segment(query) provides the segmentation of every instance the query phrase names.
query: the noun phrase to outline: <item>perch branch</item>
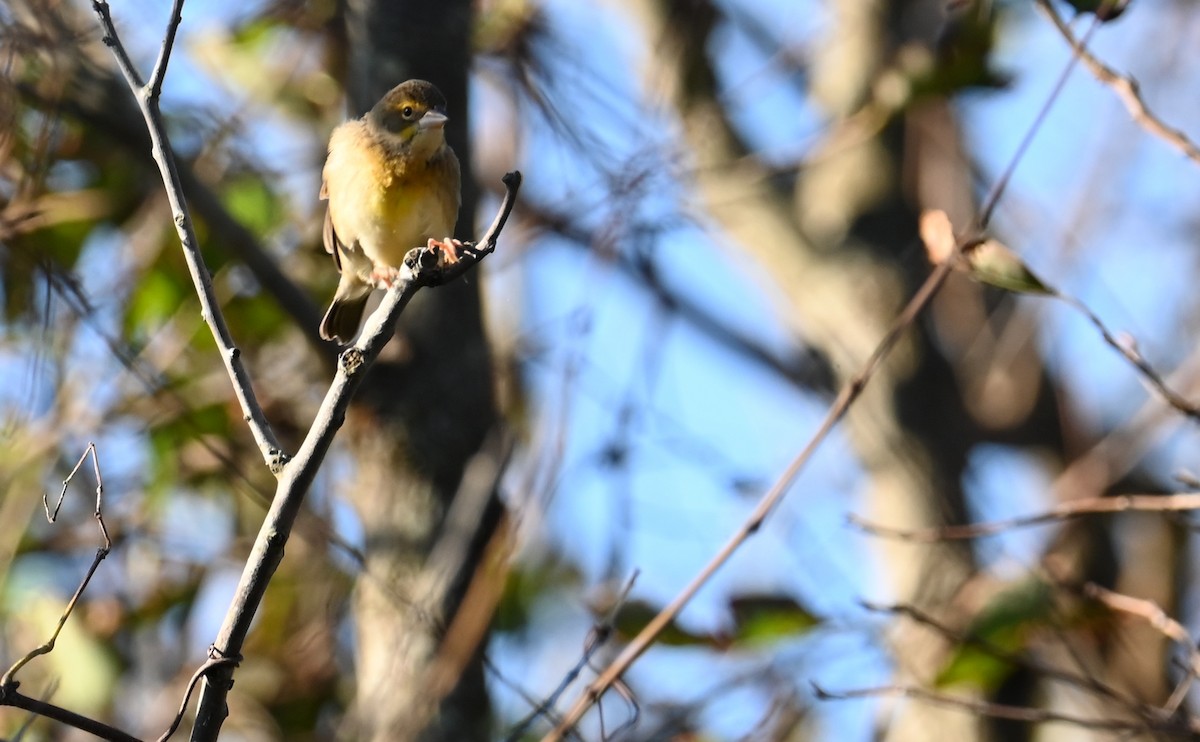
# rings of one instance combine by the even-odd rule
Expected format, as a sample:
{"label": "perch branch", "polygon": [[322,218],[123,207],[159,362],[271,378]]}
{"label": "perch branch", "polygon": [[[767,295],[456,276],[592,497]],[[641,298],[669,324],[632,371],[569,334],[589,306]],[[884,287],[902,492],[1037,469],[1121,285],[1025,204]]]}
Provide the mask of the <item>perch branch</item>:
{"label": "perch branch", "polygon": [[[344,418],[353,394],[391,335],[402,310],[420,288],[450,282],[495,250],[497,239],[514,204],[521,181],[520,172],[510,172],[502,178],[507,190],[499,213],[481,241],[467,244],[459,261],[448,268],[438,267],[439,249],[415,248],[406,255],[400,274],[374,313],[369,317],[357,342],[341,354],[335,377],[296,456],[283,466],[269,512],[261,527],[230,606],[213,647],[214,656],[237,659],[269,581],[282,558],[285,545],[306,494]],[[234,662],[214,668],[205,677],[191,740],[215,740],[226,715],[225,699],[233,681]]]}

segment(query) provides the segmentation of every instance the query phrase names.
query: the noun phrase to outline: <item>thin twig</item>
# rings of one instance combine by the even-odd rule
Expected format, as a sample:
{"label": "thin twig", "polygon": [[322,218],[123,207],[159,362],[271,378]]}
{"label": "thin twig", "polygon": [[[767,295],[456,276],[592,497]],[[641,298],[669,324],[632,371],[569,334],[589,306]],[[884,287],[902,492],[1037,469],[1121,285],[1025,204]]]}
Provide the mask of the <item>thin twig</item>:
{"label": "thin twig", "polygon": [[[901,335],[928,303],[953,268],[963,257],[964,250],[975,246],[983,239],[978,233],[955,240],[954,250],[940,261],[894,322],[857,375],[845,383],[818,430],[777,481],[762,497],[751,514],[738,530],[682,591],[647,624],[605,671],[585,689],[559,726],[544,738],[543,742],[555,742],[574,725],[647,649],[661,631],[665,629],[704,584],[761,525],[769,514],[782,499],[804,466],[861,393],[878,365],[889,353]],[[1033,135],[1042,125],[1052,103],[1059,96],[1072,67],[1072,62],[1066,68],[999,180],[985,198],[976,227],[976,232],[981,233],[1002,196],[1007,182],[1024,154]]]}
{"label": "thin twig", "polygon": [[162,84],[165,77],[170,56],[174,45],[176,34],[182,20],[182,7],[185,0],[174,0],[171,14],[160,50],[149,80],[146,86],[146,94],[148,98],[156,100],[160,97]]}
{"label": "thin twig", "polygon": [[1162,139],[1177,149],[1194,163],[1200,164],[1200,148],[1181,131],[1166,124],[1147,106],[1141,95],[1138,83],[1132,77],[1118,73],[1095,57],[1080,40],[1074,36],[1069,26],[1048,0],[1035,0],[1038,6],[1049,18],[1058,31],[1071,47],[1076,55],[1099,82],[1111,88],[1122,102],[1135,123],[1149,133]]}
{"label": "thin twig", "polygon": [[583,692],[558,726],[544,738],[544,742],[557,742],[648,648],[698,591],[732,556],[745,541],[758,530],[769,514],[782,500],[801,471],[864,389],[878,367],[940,287],[961,255],[962,243],[958,242],[949,256],[940,262],[897,317],[858,373],[844,384],[819,428],[770,489],[762,496],[754,509],[733,535],[678,595],[643,628],[609,666]]}
{"label": "thin twig", "polygon": [[[457,277],[495,249],[498,237],[512,208],[522,179],[518,171],[503,176],[506,192],[498,214],[483,239],[471,246],[449,271],[438,266],[439,250],[419,247],[408,252],[397,278],[377,309],[369,316],[357,342],[341,354],[335,377],[296,456],[284,465],[268,512],[261,527],[213,647],[220,657],[238,657],[270,579],[282,558],[285,545],[308,490],[344,418],[353,395],[371,365],[395,331],[396,322],[404,308],[421,287],[438,285]],[[226,697],[232,684],[233,666],[225,665],[212,669],[205,677],[191,739],[215,741],[226,714]]]}
{"label": "thin twig", "polygon": [[1196,678],[1195,674],[1189,669],[1173,690],[1167,701],[1164,703],[1162,708],[1165,713],[1170,714],[1176,713],[1186,699],[1191,688]]}
{"label": "thin twig", "polygon": [[63,480],[61,491],[54,508],[50,509],[47,495],[43,492],[43,505],[47,521],[52,524],[55,522],[66,495],[70,482],[81,467],[89,454],[93,456],[94,469],[98,484],[98,496],[101,487],[100,483],[98,464],[95,459],[95,447],[94,442],[90,442],[73,468]]}
{"label": "thin twig", "polygon": [[951,628],[930,614],[910,604],[883,605],[862,601],[863,608],[871,611],[902,616],[931,629],[958,646],[968,646],[998,660],[1029,669],[1040,677],[1059,681],[1112,702],[1126,706],[1131,713],[1136,713],[1155,723],[1165,721],[1170,714],[1156,708],[1133,702],[1117,689],[1090,675],[1077,674],[1027,656],[1009,651],[981,637]]}
{"label": "thin twig", "polygon": [[813,688],[817,697],[822,700],[843,700],[880,697],[899,697],[910,698],[956,709],[986,717],[1033,723],[1062,723],[1093,730],[1151,732],[1173,736],[1190,737],[1200,731],[1200,725],[1193,721],[1176,722],[1169,720],[1154,723],[1143,720],[1130,720],[1076,716],[1045,709],[994,703],[967,697],[949,695],[913,686],[893,685],[838,691],[829,691],[814,683]]}
{"label": "thin twig", "polygon": [[[560,697],[575,681],[585,667],[590,667],[590,662],[594,654],[605,645],[615,630],[615,622],[620,611],[624,606],[640,572],[635,570],[625,584],[604,620],[591,628],[585,640],[583,653],[577,663],[568,671],[555,689],[512,728],[506,738],[506,742],[515,742],[521,738],[536,719],[543,716],[558,724],[563,723],[555,718],[554,709]],[[577,739],[578,735],[572,728],[569,733]],[[631,700],[632,705],[637,708],[636,703]]]}
{"label": "thin twig", "polygon": [[210,649],[210,656],[192,675],[186,687],[184,696],[177,711],[176,715],[166,731],[158,738],[157,742],[164,742],[174,735],[182,721],[192,694],[196,686],[203,677],[214,668],[226,665],[236,666],[240,662],[238,658],[215,656],[215,652]]}
{"label": "thin twig", "polygon": [[98,548],[92,562],[61,615],[49,639],[43,644],[31,650],[11,666],[0,678],[0,692],[10,687],[15,687],[14,677],[19,670],[35,658],[50,653],[55,647],[56,641],[65,626],[99,566],[111,551],[111,541],[102,517],[102,505],[103,485],[99,467],[95,444],[90,442],[77,463],[63,482],[63,488],[52,514],[50,510],[46,495],[43,493],[43,502],[48,520],[53,523],[60,509],[70,483],[89,454],[92,456],[94,473],[97,481],[94,515],[103,539],[103,545]]}
{"label": "thin twig", "polygon": [[921,543],[971,539],[992,535],[1016,529],[1063,521],[1085,515],[1127,512],[1176,512],[1200,509],[1200,493],[1184,493],[1173,495],[1130,495],[1083,498],[1070,501],[1051,509],[1034,514],[995,521],[917,529],[900,529],[873,523],[852,514],[847,517],[851,524],[870,534],[890,538]]}
{"label": "thin twig", "polygon": [[1161,376],[1142,356],[1132,343],[1119,340],[1093,311],[1079,299],[1063,293],[1056,293],[1054,297],[1066,302],[1084,315],[1097,329],[1105,342],[1130,362],[1169,405],[1194,421],[1200,422],[1200,407],[1190,402],[1168,386]]}
{"label": "thin twig", "polygon": [[[1046,100],[1036,115],[1031,126],[1027,129],[1014,154],[1005,169],[995,181],[981,205],[978,226],[981,231],[987,228],[995,209],[1004,193],[1021,159],[1032,143],[1033,139],[1048,115],[1052,107],[1059,97],[1076,63],[1076,58],[1072,57],[1065,66]],[[1095,18],[1084,35],[1085,42],[1099,25],[1099,18]]]}
{"label": "thin twig", "polygon": [[53,704],[26,696],[18,692],[19,683],[14,682],[10,684],[0,685],[0,705],[18,708],[78,729],[110,742],[141,742],[137,738],[119,729]]}
{"label": "thin twig", "polygon": [[104,43],[111,48],[142,113],[151,139],[152,155],[160,170],[179,239],[201,307],[201,313],[219,350],[245,419],[268,468],[278,476],[287,459],[256,397],[240,351],[234,344],[214,290],[210,273],[202,258],[190,214],[183,193],[183,189],[159,107],[159,95],[176,33],[181,20],[182,0],[175,0],[159,57],[154,68],[151,85],[143,85],[117,33],[107,0],[93,0],[92,4],[104,34]]}
{"label": "thin twig", "polygon": [[1089,582],[1082,587],[1084,595],[1100,602],[1113,610],[1140,617],[1154,629],[1182,647],[1188,654],[1188,665],[1190,674],[1200,678],[1200,654],[1193,639],[1183,625],[1165,613],[1162,608],[1152,601],[1121,594],[1107,589],[1095,583]]}
{"label": "thin twig", "polygon": [[[1078,40],[1047,0],[1037,0],[1039,6],[1050,18],[1075,52],[1060,75],[1047,99],[1020,143],[1012,159],[993,185],[981,206],[978,227],[980,231],[985,229],[1017,166],[1065,85],[1077,61],[1082,61],[1100,81],[1113,87],[1125,102],[1135,120],[1152,133],[1162,136],[1199,164],[1200,150],[1179,131],[1167,127],[1147,109],[1138,92],[1137,85],[1131,78],[1121,77],[1098,61],[1086,48],[1089,39],[1101,23],[1099,15],[1094,16],[1082,38]],[[1127,359],[1171,406],[1196,421],[1200,421],[1200,407],[1189,402],[1169,387],[1161,377],[1131,345],[1118,341],[1094,312],[1080,300],[1046,285],[1048,296],[1060,299],[1080,311],[1100,332],[1105,342]]]}

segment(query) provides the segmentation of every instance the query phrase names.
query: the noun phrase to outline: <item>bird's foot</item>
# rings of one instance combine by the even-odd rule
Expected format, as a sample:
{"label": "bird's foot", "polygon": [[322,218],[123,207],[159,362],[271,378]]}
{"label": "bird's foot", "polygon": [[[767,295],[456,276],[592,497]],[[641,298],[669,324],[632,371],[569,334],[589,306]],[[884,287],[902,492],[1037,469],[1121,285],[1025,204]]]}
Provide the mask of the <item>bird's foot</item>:
{"label": "bird's foot", "polygon": [[376,265],[370,276],[370,281],[377,289],[388,289],[395,283],[400,276],[400,271],[396,268],[390,266]]}
{"label": "bird's foot", "polygon": [[450,264],[458,262],[459,258],[458,250],[463,248],[463,243],[455,238],[447,237],[440,241],[430,237],[426,245],[430,249],[441,249],[445,263]]}

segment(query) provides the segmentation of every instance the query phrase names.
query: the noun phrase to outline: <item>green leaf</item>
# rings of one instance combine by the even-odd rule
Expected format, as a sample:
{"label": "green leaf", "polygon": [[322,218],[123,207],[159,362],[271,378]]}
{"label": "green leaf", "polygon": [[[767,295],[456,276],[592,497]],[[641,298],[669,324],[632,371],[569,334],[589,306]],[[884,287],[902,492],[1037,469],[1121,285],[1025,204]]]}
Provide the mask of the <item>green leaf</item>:
{"label": "green leaf", "polygon": [[[745,595],[731,598],[729,606],[734,622],[734,632],[694,632],[683,627],[676,621],[671,621],[658,636],[657,643],[670,646],[706,647],[722,651],[738,646],[753,648],[800,636],[819,624],[819,619],[791,598],[775,595]],[[630,639],[644,629],[661,609],[642,601],[631,601],[623,605],[615,620],[616,631],[623,639]]]}
{"label": "green leaf", "polygon": [[159,326],[177,311],[185,296],[184,288],[175,277],[163,270],[154,270],[145,274],[138,283],[130,299],[127,317],[127,325],[132,332],[148,332]]}
{"label": "green leaf", "polygon": [[980,282],[1013,292],[1052,296],[1058,293],[1041,281],[1015,253],[1001,243],[993,239],[989,239],[966,250],[965,256],[969,266],[971,276]]}
{"label": "green leaf", "polygon": [[1016,669],[1015,665],[977,646],[965,645],[959,647],[950,661],[937,676],[935,683],[938,687],[969,686],[991,691],[999,687],[1011,674]]}
{"label": "green leaf", "polygon": [[251,19],[235,28],[230,39],[233,44],[244,47],[245,52],[265,53],[268,46],[276,42],[281,32],[280,23],[269,17],[260,17]]}
{"label": "green leaf", "polygon": [[[233,435],[228,405],[223,402],[199,406],[157,422],[148,430],[151,447],[151,476],[149,482],[151,497],[162,497],[178,486],[196,486],[213,480],[226,481],[229,475],[220,462],[215,460],[202,444],[201,439],[208,438],[220,447],[217,442],[230,440]],[[187,389],[179,389],[180,393],[186,397]]]}
{"label": "green leaf", "polygon": [[223,193],[223,201],[233,216],[259,236],[267,234],[277,227],[283,217],[283,210],[277,197],[260,177],[244,176],[235,180],[226,187]]}
{"label": "green leaf", "polygon": [[493,630],[507,632],[521,632],[528,626],[537,602],[565,588],[576,588],[580,583],[580,577],[577,571],[560,561],[557,556],[552,555],[538,566],[515,566],[509,573],[493,621]]}
{"label": "green leaf", "polygon": [[[614,624],[618,636],[627,641],[641,632],[660,611],[659,608],[643,601],[632,600],[625,603],[618,612]],[[658,635],[656,642],[661,645],[684,647],[691,646],[702,646],[725,650],[729,644],[729,638],[712,634],[690,632],[679,625],[676,621],[672,620]]]}
{"label": "green leaf", "polygon": [[770,644],[781,640],[794,638],[807,632],[821,622],[817,617],[791,598],[774,595],[746,595],[732,598],[730,604],[736,627],[734,639],[737,643],[755,646]]}
{"label": "green leaf", "polygon": [[291,324],[290,316],[283,314],[277,301],[265,292],[261,292],[251,295],[237,296],[227,301],[224,306],[225,317],[239,343],[261,345],[274,338],[282,328]]}
{"label": "green leaf", "polygon": [[976,642],[962,644],[937,677],[936,683],[939,687],[968,684],[988,691],[997,688],[1015,669],[1012,663],[996,655],[1001,654],[1019,655],[1036,633],[1050,625],[1054,620],[1051,590],[1049,586],[1038,580],[1029,580],[1000,593],[982,610],[968,631],[968,637]]}

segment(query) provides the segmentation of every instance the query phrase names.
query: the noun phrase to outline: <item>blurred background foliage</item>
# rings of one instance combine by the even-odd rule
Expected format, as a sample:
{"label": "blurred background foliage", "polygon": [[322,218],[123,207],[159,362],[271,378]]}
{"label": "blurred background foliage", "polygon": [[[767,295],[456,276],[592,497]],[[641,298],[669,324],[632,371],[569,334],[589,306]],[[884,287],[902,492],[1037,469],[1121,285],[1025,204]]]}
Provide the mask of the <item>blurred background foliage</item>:
{"label": "blurred background foliage", "polygon": [[[451,698],[461,714],[486,722],[478,738],[539,739],[579,688],[560,685],[600,667],[697,573],[812,432],[835,390],[863,361],[929,267],[915,233],[920,210],[940,207],[964,230],[1069,59],[1054,27],[1025,0],[625,0],[597,5],[556,0],[481,0],[438,21],[470,35],[469,98],[451,99],[451,116],[469,124],[468,201],[459,236],[491,218],[505,170],[521,168],[527,183],[500,250],[464,281],[483,294],[496,405],[513,448],[495,488],[507,511],[494,549],[469,556],[488,587],[462,610],[477,622],[488,700]],[[1195,464],[1196,432],[1153,400],[1082,319],[954,275],[780,508],[583,724],[583,737],[649,740],[840,739],[1042,739],[1083,731],[886,698],[819,701],[812,683],[840,691],[898,683],[1081,717],[1149,721],[1186,674],[1164,636],[1139,619],[1119,620],[1077,591],[1087,580],[1156,602],[1189,627],[1196,625],[1191,519],[1129,514],[1091,518],[971,542],[924,544],[866,537],[845,522],[849,513],[898,527],[940,526],[1039,510],[1077,497],[1180,490],[1174,472]],[[104,480],[104,514],[115,545],[54,651],[21,671],[22,690],[146,737],[164,730],[216,630],[272,490],[201,317],[137,112],[84,1],[0,1],[0,614],[5,664],[44,641],[98,545],[88,470],[73,482],[57,525],[43,522],[39,494],[54,492],[89,441],[96,441]],[[357,2],[189,3],[162,101],[206,261],[269,418],[289,451],[297,447],[330,380],[333,356],[314,336],[337,277],[320,244],[319,174],[329,130],[344,118]],[[1047,277],[1117,323],[1184,393],[1194,388],[1196,166],[1133,124],[1110,91],[1077,70],[1001,202],[994,229]],[[235,739],[323,739],[356,735],[356,583],[390,581],[364,568],[375,546],[350,501],[365,454],[341,440],[319,477],[238,669],[226,730]],[[1154,109],[1200,138],[1194,89],[1200,13],[1189,0],[1145,0],[1093,35],[1098,54],[1138,75]],[[164,4],[138,0],[112,7],[136,63],[148,70],[167,14]],[[440,420],[397,416],[397,439],[420,442]],[[0,708],[0,736],[15,737],[28,717]],[[39,720],[23,739],[68,738],[61,728]],[[413,348],[398,337],[384,360],[402,365]],[[1082,35],[1092,20],[1055,5]],[[397,588],[395,612],[417,612]],[[1192,693],[1173,702],[1191,720]],[[861,598],[920,611],[871,608]]]}

